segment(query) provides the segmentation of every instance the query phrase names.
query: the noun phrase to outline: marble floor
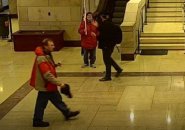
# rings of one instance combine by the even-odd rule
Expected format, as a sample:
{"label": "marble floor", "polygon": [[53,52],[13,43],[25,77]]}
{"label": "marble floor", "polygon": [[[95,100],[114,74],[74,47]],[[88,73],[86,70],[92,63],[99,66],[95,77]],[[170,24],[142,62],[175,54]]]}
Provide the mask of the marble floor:
{"label": "marble floor", "polygon": [[[81,68],[82,62],[82,58],[80,54],[80,48],[63,48],[62,50],[53,53],[55,61],[61,61],[63,66],[57,69],[60,80],[71,85],[71,87],[74,98],[70,99],[63,96],[63,99],[72,110],[80,110],[81,112],[77,118],[73,120],[65,121],[63,116],[51,103],[47,106],[44,119],[45,120],[50,122],[50,127],[46,128],[32,128],[32,121],[33,113],[37,92],[29,88],[26,82],[29,80],[33,62],[34,60],[34,52],[15,52],[13,48],[13,43],[9,42],[6,40],[0,40],[0,129],[3,130],[38,130],[42,129],[45,130],[101,130],[185,130],[185,80],[184,76],[185,68],[185,51],[169,51],[167,55],[155,56],[148,56],[138,55],[135,61],[128,62],[124,61],[120,61],[120,53],[115,49],[112,57],[117,61],[124,70],[123,75],[117,78],[113,76],[113,80],[106,82],[99,82],[98,80],[103,74],[104,68],[101,51],[97,48],[97,59],[96,64],[97,68]],[[17,26],[13,26],[13,31],[18,30]],[[11,109],[5,107],[12,105]],[[15,19],[12,24],[17,24]],[[94,72],[98,75],[93,76]],[[78,72],[78,76],[74,75]]]}

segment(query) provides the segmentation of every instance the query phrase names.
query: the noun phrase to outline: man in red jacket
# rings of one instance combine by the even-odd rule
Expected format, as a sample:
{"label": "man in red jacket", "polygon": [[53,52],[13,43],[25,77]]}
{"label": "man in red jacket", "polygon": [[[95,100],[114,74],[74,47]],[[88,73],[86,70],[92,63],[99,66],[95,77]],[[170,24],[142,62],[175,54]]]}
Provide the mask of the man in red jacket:
{"label": "man in red jacket", "polygon": [[44,111],[49,101],[58,109],[62,112],[66,119],[66,120],[79,114],[79,111],[75,111],[73,112],[68,109],[66,104],[62,101],[62,98],[57,88],[57,86],[61,86],[60,87],[65,89],[66,87],[66,85],[58,80],[55,68],[57,66],[54,61],[51,53],[54,49],[55,46],[54,45],[53,41],[50,39],[44,39],[42,43],[43,44],[42,47],[37,47],[35,51],[36,56],[35,61],[33,68],[31,77],[30,81],[30,85],[35,88],[38,92],[34,114],[33,123],[33,127],[48,127],[49,125],[49,123],[48,122],[44,122],[43,119]]}
{"label": "man in red jacket", "polygon": [[[86,23],[84,20],[81,24],[78,31],[81,35],[81,45],[83,49],[84,61],[84,66],[83,64],[82,68],[89,66],[93,68],[97,68],[96,67],[94,64],[96,59],[96,53],[97,41],[97,37],[99,34],[98,30],[98,26],[97,22],[93,19],[93,16],[91,12],[88,12],[86,15]],[[90,65],[89,63],[89,58],[90,60]]]}

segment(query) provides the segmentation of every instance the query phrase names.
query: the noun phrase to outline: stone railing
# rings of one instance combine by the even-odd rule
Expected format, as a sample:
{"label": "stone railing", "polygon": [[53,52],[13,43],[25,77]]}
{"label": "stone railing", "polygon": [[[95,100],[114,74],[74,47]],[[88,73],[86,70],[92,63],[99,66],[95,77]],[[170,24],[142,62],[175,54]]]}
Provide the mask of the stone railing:
{"label": "stone railing", "polygon": [[134,60],[136,55],[136,52],[139,47],[139,37],[140,33],[143,29],[143,25],[145,21],[146,17],[145,18],[147,4],[147,0],[130,0],[127,4],[127,5],[123,22],[121,25],[121,27],[123,35],[123,40],[120,47],[121,56],[121,60]]}

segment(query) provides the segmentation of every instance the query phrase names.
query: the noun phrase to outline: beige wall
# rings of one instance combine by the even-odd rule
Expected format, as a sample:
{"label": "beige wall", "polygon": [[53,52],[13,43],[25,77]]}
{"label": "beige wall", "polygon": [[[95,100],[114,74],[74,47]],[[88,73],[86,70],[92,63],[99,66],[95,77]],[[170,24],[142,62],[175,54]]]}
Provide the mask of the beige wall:
{"label": "beige wall", "polygon": [[9,0],[9,10],[11,14],[17,14],[17,0]]}
{"label": "beige wall", "polygon": [[[82,14],[82,4],[83,6],[82,0],[18,0],[18,8],[19,22],[20,30],[65,30],[65,34],[64,36],[65,40],[79,40],[80,36],[77,31],[81,20]],[[96,1],[94,0],[89,0],[89,2]],[[91,9],[94,10],[94,9],[95,8]]]}

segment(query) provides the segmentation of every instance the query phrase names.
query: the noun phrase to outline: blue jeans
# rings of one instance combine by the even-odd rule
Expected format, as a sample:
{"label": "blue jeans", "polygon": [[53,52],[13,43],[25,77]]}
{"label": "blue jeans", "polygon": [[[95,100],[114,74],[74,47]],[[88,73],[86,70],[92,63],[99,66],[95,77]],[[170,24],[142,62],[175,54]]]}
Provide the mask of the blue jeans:
{"label": "blue jeans", "polygon": [[84,64],[89,65],[89,61],[90,59],[90,63],[91,65],[95,63],[96,57],[96,48],[94,49],[87,49],[83,48],[84,54],[83,53],[84,57]]}
{"label": "blue jeans", "polygon": [[36,102],[36,104],[35,108],[33,121],[41,121],[43,120],[44,112],[45,109],[48,103],[48,101],[51,101],[52,104],[63,113],[64,116],[67,116],[69,112],[69,110],[66,105],[62,100],[62,98],[59,92],[60,91],[52,92],[43,92],[39,91],[38,94]]}

